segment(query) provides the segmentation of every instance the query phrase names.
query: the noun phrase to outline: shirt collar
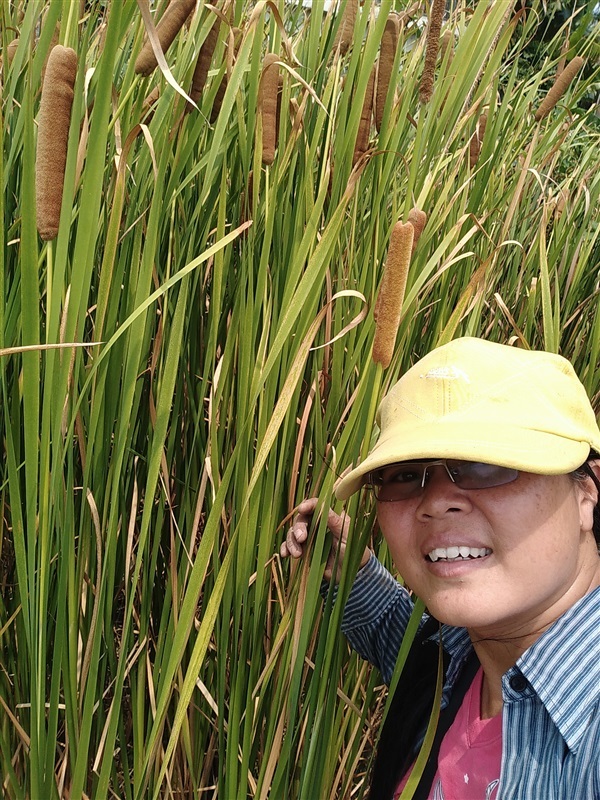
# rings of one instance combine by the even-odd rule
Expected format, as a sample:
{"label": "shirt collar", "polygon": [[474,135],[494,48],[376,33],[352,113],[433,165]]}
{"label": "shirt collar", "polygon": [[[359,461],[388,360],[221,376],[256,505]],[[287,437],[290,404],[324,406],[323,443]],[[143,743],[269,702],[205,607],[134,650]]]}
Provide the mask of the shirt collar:
{"label": "shirt collar", "polygon": [[571,751],[576,750],[592,718],[596,715],[600,691],[600,587],[589,593],[577,602],[550,627],[518,660],[516,666],[534,689]]}

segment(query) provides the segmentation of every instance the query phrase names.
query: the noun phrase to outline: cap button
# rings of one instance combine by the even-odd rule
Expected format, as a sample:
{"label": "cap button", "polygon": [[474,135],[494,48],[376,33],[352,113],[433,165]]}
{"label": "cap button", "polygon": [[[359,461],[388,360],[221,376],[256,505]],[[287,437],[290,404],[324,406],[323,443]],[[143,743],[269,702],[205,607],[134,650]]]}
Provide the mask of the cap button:
{"label": "cap button", "polygon": [[522,674],[518,673],[510,677],[509,684],[512,689],[517,692],[522,692],[528,687],[528,682]]}

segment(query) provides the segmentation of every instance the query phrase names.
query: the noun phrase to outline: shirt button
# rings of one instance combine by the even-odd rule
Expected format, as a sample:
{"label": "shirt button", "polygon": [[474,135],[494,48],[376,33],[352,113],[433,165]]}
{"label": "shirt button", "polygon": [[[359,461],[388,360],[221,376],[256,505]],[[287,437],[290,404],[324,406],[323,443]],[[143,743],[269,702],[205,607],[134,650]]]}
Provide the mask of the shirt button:
{"label": "shirt button", "polygon": [[517,692],[522,692],[528,687],[528,683],[525,677],[522,674],[518,673],[510,677],[509,684],[512,689]]}

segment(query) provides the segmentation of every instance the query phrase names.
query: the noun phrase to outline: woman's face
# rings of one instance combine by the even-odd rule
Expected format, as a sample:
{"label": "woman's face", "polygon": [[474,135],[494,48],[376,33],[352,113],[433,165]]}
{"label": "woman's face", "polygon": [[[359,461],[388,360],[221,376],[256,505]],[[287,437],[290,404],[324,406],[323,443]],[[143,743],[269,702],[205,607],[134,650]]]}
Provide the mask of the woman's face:
{"label": "woman's face", "polygon": [[[575,482],[568,476],[543,476],[524,472],[512,483],[488,489],[466,490],[451,482],[443,465],[430,468],[428,480],[420,496],[398,502],[378,503],[377,510],[379,523],[397,568],[409,587],[423,599],[431,613],[442,622],[471,629],[481,636],[498,638],[524,636],[541,631],[596,585],[600,585],[600,561],[591,530],[596,491],[589,479],[582,483]],[[462,548],[462,554],[454,550],[446,548]]]}

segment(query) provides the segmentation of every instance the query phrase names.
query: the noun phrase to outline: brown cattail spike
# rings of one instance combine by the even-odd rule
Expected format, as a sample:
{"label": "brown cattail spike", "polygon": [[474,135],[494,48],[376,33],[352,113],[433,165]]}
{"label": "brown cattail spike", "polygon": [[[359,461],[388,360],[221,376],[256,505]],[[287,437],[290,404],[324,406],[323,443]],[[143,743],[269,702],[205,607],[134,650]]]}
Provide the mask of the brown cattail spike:
{"label": "brown cattail spike", "polygon": [[[195,6],[195,0],[173,0],[167,8],[156,27],[157,36],[163,53],[165,54]],[[148,39],[144,44],[136,60],[134,69],[137,74],[147,76],[157,67],[157,61],[151,44]]]}
{"label": "brown cattail spike", "polygon": [[406,286],[414,235],[414,229],[411,223],[396,222],[392,231],[380,296],[377,321],[372,354],[373,360],[384,368],[389,367],[393,354]]}
{"label": "brown cattail spike", "polygon": [[358,12],[359,0],[341,0],[340,9],[342,9],[342,16],[336,34],[333,45],[333,51],[339,50],[342,55],[346,53],[352,43],[353,39],[354,29]]}
{"label": "brown cattail spike", "polygon": [[564,70],[566,63],[566,59],[570,46],[570,41],[568,37],[566,37],[563,42],[561,49],[560,57],[558,62],[555,76],[555,80],[561,75]]}
{"label": "brown cattail spike", "polygon": [[568,194],[567,190],[563,189],[559,193],[554,207],[553,214],[556,221],[560,220],[565,208],[568,198]]}
{"label": "brown cattail spike", "polygon": [[421,208],[414,207],[409,211],[408,220],[412,225],[414,229],[414,234],[412,248],[412,252],[413,254],[427,221],[427,214]]}
{"label": "brown cattail spike", "polygon": [[370,74],[367,85],[359,125],[353,156],[353,167],[364,153],[368,150],[372,118],[373,101],[375,78],[375,67],[373,67]]}
{"label": "brown cattail spike", "polygon": [[52,49],[48,61],[42,91],[38,121],[38,133],[36,155],[36,208],[37,228],[41,238],[46,241],[55,238],[58,232],[66,162],[68,139],[77,67],[77,56],[73,49],[57,45]]}
{"label": "brown cattail spike", "polygon": [[432,0],[430,11],[430,16],[428,26],[424,67],[420,83],[419,94],[420,101],[424,104],[428,103],[432,96],[435,70],[440,41],[440,35],[445,7],[445,0]]}
{"label": "brown cattail spike", "polygon": [[269,165],[273,163],[277,144],[277,137],[278,125],[277,114],[279,83],[279,68],[277,64],[279,57],[276,53],[268,53],[264,58],[258,96],[258,107],[262,122],[262,164]]}
{"label": "brown cattail spike", "polygon": [[[200,48],[192,79],[192,84],[190,92],[190,98],[196,103],[198,103],[207,80],[209,70],[218,39],[220,24],[220,20],[217,19],[212,26]],[[186,112],[192,111],[194,107],[191,103],[186,103]]]}
{"label": "brown cattail spike", "polygon": [[474,167],[478,161],[483,141],[487,124],[487,114],[482,114],[479,118],[475,131],[470,141],[469,150],[469,162],[471,167]]}
{"label": "brown cattail spike", "polygon": [[454,32],[449,28],[447,28],[441,37],[440,42],[440,58],[442,62],[446,57],[447,52],[448,54],[448,67],[450,64],[454,54],[453,46],[454,42]]}
{"label": "brown cattail spike", "polygon": [[12,62],[16,53],[19,43],[19,38],[14,38],[16,39],[11,40],[7,46],[6,50],[7,60],[9,66]]}
{"label": "brown cattail spike", "polygon": [[585,62],[583,58],[579,56],[575,56],[569,63],[557,79],[538,108],[535,114],[535,120],[539,121],[546,117],[556,105],[561,97],[564,95],[572,81],[583,66]]}
{"label": "brown cattail spike", "polygon": [[400,34],[400,20],[398,15],[392,12],[388,17],[382,37],[380,51],[377,79],[377,85],[375,99],[375,122],[377,131],[380,131],[384,108],[387,97]]}

